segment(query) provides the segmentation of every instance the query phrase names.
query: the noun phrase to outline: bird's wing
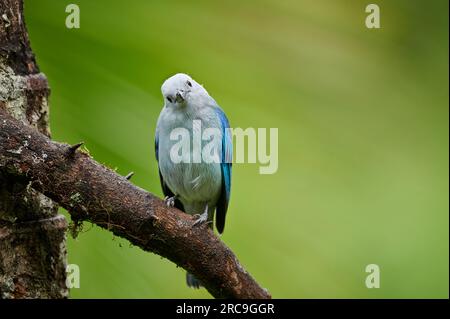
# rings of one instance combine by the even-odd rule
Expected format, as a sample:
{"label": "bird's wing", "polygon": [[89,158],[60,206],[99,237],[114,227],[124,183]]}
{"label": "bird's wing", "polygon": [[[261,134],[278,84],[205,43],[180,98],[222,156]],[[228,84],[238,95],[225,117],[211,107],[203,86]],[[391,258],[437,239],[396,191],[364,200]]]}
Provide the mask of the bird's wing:
{"label": "bird's wing", "polygon": [[219,233],[222,233],[224,229],[226,213],[228,208],[228,204],[230,199],[231,186],[232,154],[233,150],[232,143],[232,137],[229,130],[230,126],[227,118],[224,112],[217,106],[216,111],[217,115],[220,120],[222,132],[222,146],[221,163],[222,183],[222,187],[220,196],[216,206],[216,226]]}

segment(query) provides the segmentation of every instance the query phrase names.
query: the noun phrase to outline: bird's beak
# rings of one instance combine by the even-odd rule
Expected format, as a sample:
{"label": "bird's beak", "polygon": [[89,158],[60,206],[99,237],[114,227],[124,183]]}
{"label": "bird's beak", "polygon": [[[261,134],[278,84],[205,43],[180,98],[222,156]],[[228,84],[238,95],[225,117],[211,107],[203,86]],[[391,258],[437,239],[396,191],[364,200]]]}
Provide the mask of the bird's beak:
{"label": "bird's beak", "polygon": [[185,99],[184,92],[180,91],[179,90],[176,94],[176,96],[175,101],[179,103],[183,102]]}

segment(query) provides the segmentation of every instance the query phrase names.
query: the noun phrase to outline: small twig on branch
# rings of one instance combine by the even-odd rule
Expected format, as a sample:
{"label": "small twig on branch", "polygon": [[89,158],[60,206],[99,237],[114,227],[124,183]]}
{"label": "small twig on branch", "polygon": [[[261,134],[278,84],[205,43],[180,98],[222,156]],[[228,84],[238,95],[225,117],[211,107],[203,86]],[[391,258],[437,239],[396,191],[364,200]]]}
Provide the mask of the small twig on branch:
{"label": "small twig on branch", "polygon": [[53,142],[42,134],[14,119],[0,106],[0,168],[11,174],[19,175],[29,180],[32,187],[54,200],[69,211],[73,219],[89,221],[109,230],[116,235],[127,239],[144,250],[153,252],[167,258],[196,276],[213,296],[219,298],[270,298],[268,291],[262,288],[239,263],[232,251],[207,227],[192,227],[195,221],[193,217],[174,208],[168,208],[163,201],[154,195],[135,186],[111,170],[98,163],[84,152],[76,152],[71,156],[67,156],[67,145]]}
{"label": "small twig on branch", "polygon": [[132,172],[128,173],[125,177],[125,179],[129,180],[134,176],[134,172]]}
{"label": "small twig on branch", "polygon": [[78,149],[85,143],[83,142],[79,142],[79,143],[69,146],[68,151],[67,151],[69,155],[74,155],[77,149]]}

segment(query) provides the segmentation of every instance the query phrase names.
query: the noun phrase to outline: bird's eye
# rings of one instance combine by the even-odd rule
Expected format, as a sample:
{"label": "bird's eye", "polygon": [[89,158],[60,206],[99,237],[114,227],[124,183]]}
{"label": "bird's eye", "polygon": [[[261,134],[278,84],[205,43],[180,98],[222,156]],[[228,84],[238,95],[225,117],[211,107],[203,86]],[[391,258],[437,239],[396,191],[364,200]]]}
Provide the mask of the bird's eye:
{"label": "bird's eye", "polygon": [[172,99],[171,98],[167,96],[166,99],[171,103],[172,103]]}
{"label": "bird's eye", "polygon": [[189,81],[187,81],[187,85],[190,87],[192,87],[192,83]]}

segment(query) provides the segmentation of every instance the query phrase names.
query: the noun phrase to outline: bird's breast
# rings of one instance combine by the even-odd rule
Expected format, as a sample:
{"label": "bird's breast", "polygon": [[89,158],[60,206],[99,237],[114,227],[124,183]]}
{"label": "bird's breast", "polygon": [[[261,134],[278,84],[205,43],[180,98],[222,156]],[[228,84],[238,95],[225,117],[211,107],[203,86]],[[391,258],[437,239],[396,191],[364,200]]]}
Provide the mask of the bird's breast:
{"label": "bird's breast", "polygon": [[[205,162],[201,152],[209,143],[218,155],[221,151],[221,141],[212,139],[210,140],[202,140],[202,132],[208,128],[215,128],[219,129],[219,123],[215,119],[213,115],[205,112],[194,115],[173,112],[169,112],[160,118],[158,125],[159,135],[159,167],[164,180],[172,191],[186,201],[193,202],[216,202],[220,194],[222,177],[220,163],[216,162],[209,163]],[[193,125],[194,121],[200,121],[200,125]],[[195,142],[200,145],[200,149],[194,147]],[[181,156],[183,160],[179,162]]]}

